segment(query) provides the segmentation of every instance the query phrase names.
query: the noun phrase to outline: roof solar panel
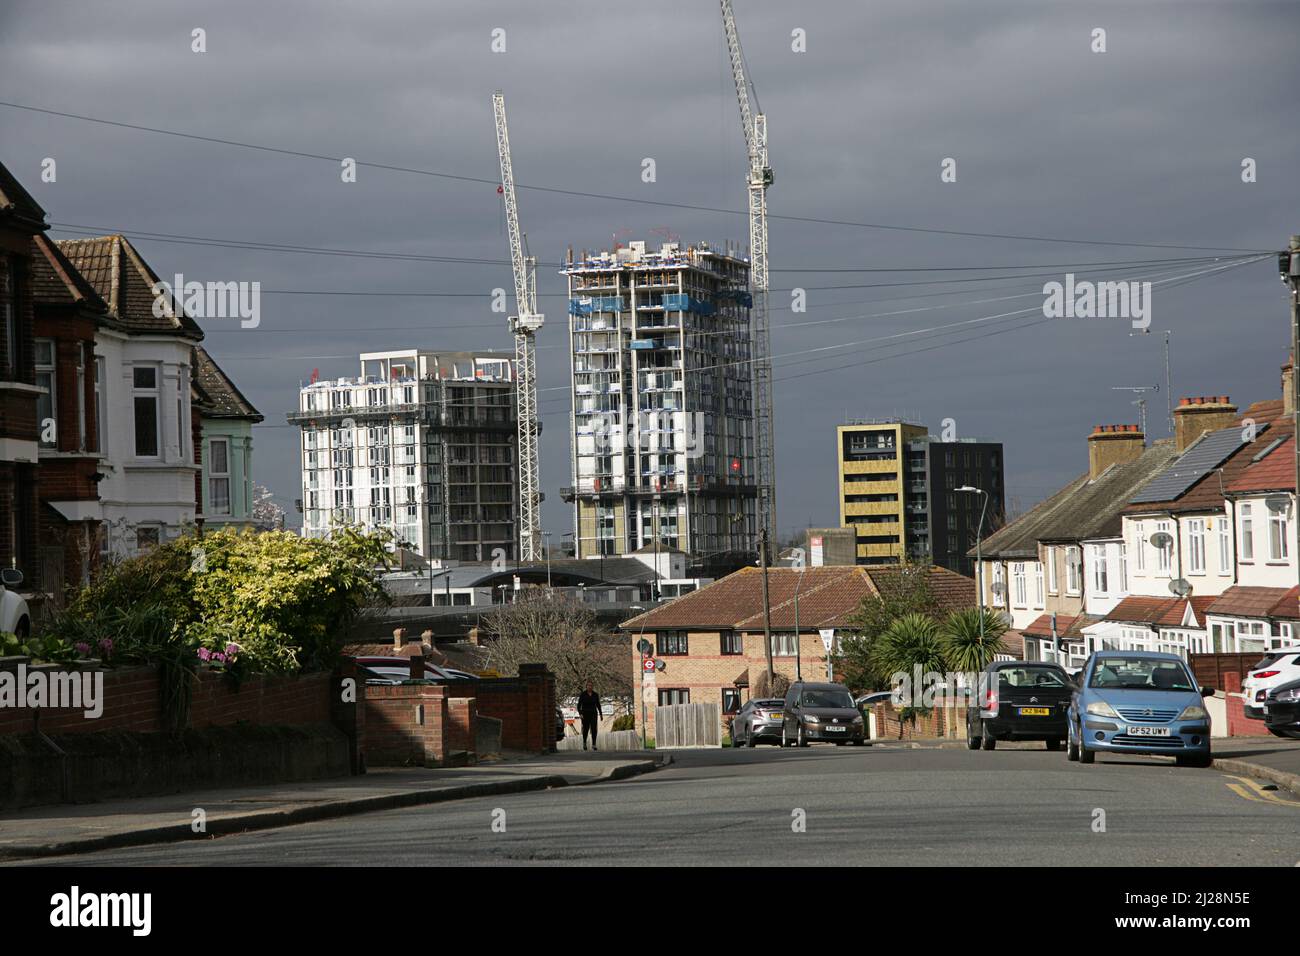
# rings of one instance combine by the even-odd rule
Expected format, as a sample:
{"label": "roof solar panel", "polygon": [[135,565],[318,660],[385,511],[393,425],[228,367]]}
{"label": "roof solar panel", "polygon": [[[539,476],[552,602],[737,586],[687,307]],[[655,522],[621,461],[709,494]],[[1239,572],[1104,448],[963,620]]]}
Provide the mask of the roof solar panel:
{"label": "roof solar panel", "polygon": [[[1218,467],[1244,444],[1241,426],[1233,426],[1205,434],[1165,470],[1150,481],[1131,499],[1130,504],[1171,501],[1178,498],[1188,490],[1200,479]],[[1261,426],[1256,434],[1260,433],[1268,426]]]}

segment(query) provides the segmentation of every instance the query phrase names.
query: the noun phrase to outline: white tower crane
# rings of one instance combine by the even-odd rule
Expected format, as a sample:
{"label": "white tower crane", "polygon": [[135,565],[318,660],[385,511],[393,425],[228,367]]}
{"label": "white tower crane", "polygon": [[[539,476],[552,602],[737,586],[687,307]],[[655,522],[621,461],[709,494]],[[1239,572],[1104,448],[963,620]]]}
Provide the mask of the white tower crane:
{"label": "white tower crane", "polygon": [[518,448],[520,492],[519,532],[521,561],[535,561],[541,558],[539,508],[541,498],[539,485],[537,394],[535,375],[535,333],[543,326],[544,316],[536,310],[536,259],[526,254],[526,238],[520,231],[503,92],[497,91],[492,95],[501,172],[501,189],[508,227],[517,314],[509,319],[509,326],[515,337]]}
{"label": "white tower crane", "polygon": [[756,91],[746,75],[745,63],[730,0],[720,0],[724,27],[749,161],[747,177],[751,260],[750,278],[753,294],[751,352],[753,371],[755,422],[755,454],[759,495],[759,523],[769,543],[776,539],[776,486],[773,416],[772,375],[768,310],[768,277],[766,191],[774,179],[768,161],[766,120],[764,113],[751,110],[750,97],[753,91],[754,107],[761,110]]}

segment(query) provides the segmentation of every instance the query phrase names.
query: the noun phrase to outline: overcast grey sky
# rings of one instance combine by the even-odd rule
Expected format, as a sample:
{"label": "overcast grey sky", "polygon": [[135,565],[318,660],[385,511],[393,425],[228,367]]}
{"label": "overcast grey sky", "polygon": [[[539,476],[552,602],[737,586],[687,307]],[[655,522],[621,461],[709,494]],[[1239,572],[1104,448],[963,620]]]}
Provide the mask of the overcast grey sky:
{"label": "overcast grey sky", "polygon": [[[1042,283],[1095,262],[1160,260],[1281,247],[1300,227],[1299,3],[1258,0],[1106,3],[895,0],[802,3],[735,0],[741,39],[768,123],[775,182],[769,193],[780,531],[836,522],[834,427],[845,417],[900,415],[1006,443],[1009,494],[1029,506],[1087,467],[1085,437],[1095,424],[1137,421],[1126,386],[1153,385],[1149,434],[1164,436],[1162,330],[1173,329],[1173,396],[1227,393],[1240,404],[1276,396],[1288,335],[1285,291],[1270,260],[1155,292],[1152,335],[1135,337],[1124,319],[1046,320],[1032,313],[979,323],[971,320],[1042,305]],[[207,347],[268,420],[256,430],[255,472],[291,514],[300,491],[296,431],[284,425],[301,379],[355,374],[358,351],[403,347],[509,349],[505,319],[487,308],[491,288],[510,288],[490,96],[505,90],[518,184],[734,210],[729,214],[520,189],[521,218],[535,255],[555,264],[568,246],[595,248],[626,238],[746,241],[743,144],[717,4],[706,0],[611,2],[241,2],[0,0],[0,100],[228,140],[490,180],[478,183],[362,166],[356,184],[341,183],[338,162],[262,152],[0,107],[0,157],[64,226],[494,261],[480,265],[269,252],[142,239],[135,242],[161,276],[262,282],[262,323],[256,330],[207,320]],[[549,267],[538,275],[548,322],[539,337],[545,528],[558,534],[571,525],[557,489],[568,482],[564,280]],[[1209,251],[947,235],[884,229],[880,225],[1104,242],[1209,247]],[[1039,264],[1029,279],[952,283],[992,272],[936,272],[941,267]],[[1141,266],[1153,278],[1185,275],[1207,267],[1194,262]],[[293,291],[456,293],[438,297],[266,294]],[[807,289],[808,312],[791,313],[790,288]],[[58,183],[40,182],[42,158],[57,158]],[[940,182],[940,162],[956,158],[957,182]],[[207,30],[207,53],[191,52],[193,28]],[[1243,158],[1258,162],[1258,182],[1242,183]],[[643,158],[656,160],[657,182],[641,182]],[[1106,53],[1092,53],[1092,30],[1106,29]],[[879,342],[880,337],[962,323],[967,325]],[[877,227],[804,222],[782,217],[848,220]],[[505,30],[506,52],[491,52],[493,29]],[[806,53],[791,50],[794,29],[806,31]],[[857,268],[919,272],[815,272]]]}

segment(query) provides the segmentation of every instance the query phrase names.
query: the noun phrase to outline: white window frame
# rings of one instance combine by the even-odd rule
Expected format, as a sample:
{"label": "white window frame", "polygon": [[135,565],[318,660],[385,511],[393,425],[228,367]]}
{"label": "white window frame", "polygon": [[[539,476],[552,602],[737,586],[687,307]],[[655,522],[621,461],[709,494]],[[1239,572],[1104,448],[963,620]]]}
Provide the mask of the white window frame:
{"label": "white window frame", "polygon": [[1173,560],[1173,533],[1170,521],[1156,521],[1156,533],[1165,533],[1170,535],[1171,543],[1164,547],[1156,548],[1156,574],[1162,576],[1170,576],[1172,572]]}
{"label": "white window frame", "polygon": [[1240,534],[1240,546],[1238,560],[1243,563],[1254,563],[1254,538],[1253,507],[1251,502],[1244,502],[1239,506]]}
{"label": "white window frame", "polygon": [[1105,545],[1091,545],[1093,561],[1093,583],[1095,592],[1100,596],[1109,596],[1109,579],[1107,563],[1107,550]]}
{"label": "white window frame", "polygon": [[1206,523],[1204,519],[1194,518],[1188,520],[1188,554],[1189,562],[1188,573],[1194,575],[1204,575],[1207,569],[1206,552]]}
{"label": "white window frame", "polygon": [[106,357],[97,354],[94,358],[95,368],[95,396],[97,443],[97,452],[101,454],[107,454],[106,432],[107,420],[107,402],[106,398],[107,376]]}
{"label": "white window frame", "polygon": [[1055,546],[1048,546],[1046,551],[1048,574],[1048,593],[1054,595],[1059,594],[1059,586],[1057,577],[1056,556],[1056,550]]}
{"label": "white window frame", "polygon": [[1136,570],[1144,575],[1146,570],[1146,540],[1142,523],[1140,522],[1134,522],[1135,534],[1135,542]]}
{"label": "white window frame", "polygon": [[[210,514],[224,516],[233,514],[231,462],[231,442],[227,436],[209,438],[208,447],[208,492]],[[213,450],[219,445],[224,447],[225,469],[219,472],[215,467],[216,456]],[[224,482],[225,490],[225,510],[218,508],[215,490],[220,482]]]}
{"label": "white window frame", "polygon": [[[37,412],[38,443],[41,447],[53,449],[58,448],[57,352],[57,344],[54,339],[37,337],[34,341],[35,369],[35,383],[48,396],[49,406],[49,418],[55,422],[55,439],[51,444],[42,440],[45,430],[44,421],[46,417]],[[40,352],[45,347],[49,349],[49,363],[40,361]],[[48,376],[48,385],[42,385],[40,380]]]}
{"label": "white window frame", "polygon": [[[162,460],[164,450],[162,416],[162,401],[161,390],[162,370],[159,364],[148,364],[142,363],[131,365],[132,426],[133,456],[138,459],[153,460]],[[155,412],[154,440],[156,449],[154,454],[141,454],[136,410],[136,404],[139,399],[152,399]],[[150,388],[136,386],[135,372],[149,368],[154,374],[154,386]]]}
{"label": "white window frame", "polygon": [[1219,564],[1219,575],[1231,575],[1232,561],[1230,527],[1229,519],[1225,517],[1216,518],[1216,527],[1218,534]]}
{"label": "white window frame", "polygon": [[1066,575],[1066,595],[1071,596],[1079,596],[1082,592],[1082,554],[1078,546],[1066,546],[1065,551]]}
{"label": "white window frame", "polygon": [[1289,560],[1289,532],[1288,508],[1279,512],[1268,508],[1269,540],[1269,561],[1282,562]]}
{"label": "white window frame", "polygon": [[1020,608],[1026,608],[1028,603],[1027,592],[1027,575],[1024,561],[1012,563],[1013,607]]}
{"label": "white window frame", "polygon": [[1034,607],[1042,610],[1045,606],[1044,577],[1044,568],[1040,561],[1035,564],[1035,600]]}

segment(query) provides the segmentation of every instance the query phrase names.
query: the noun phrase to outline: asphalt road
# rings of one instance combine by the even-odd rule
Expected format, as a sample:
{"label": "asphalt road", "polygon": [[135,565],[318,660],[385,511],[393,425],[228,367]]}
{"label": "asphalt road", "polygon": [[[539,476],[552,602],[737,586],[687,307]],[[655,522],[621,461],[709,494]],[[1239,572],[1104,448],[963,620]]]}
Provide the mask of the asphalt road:
{"label": "asphalt road", "polygon": [[1300,865],[1300,798],[1212,770],[1176,768],[1167,759],[1102,758],[1085,767],[1045,750],[898,750],[815,746],[804,750],[771,748],[675,753],[675,765],[631,780],[395,810],[185,844],[125,849],[41,862],[87,864],[257,865],[744,864],[1033,865]]}

